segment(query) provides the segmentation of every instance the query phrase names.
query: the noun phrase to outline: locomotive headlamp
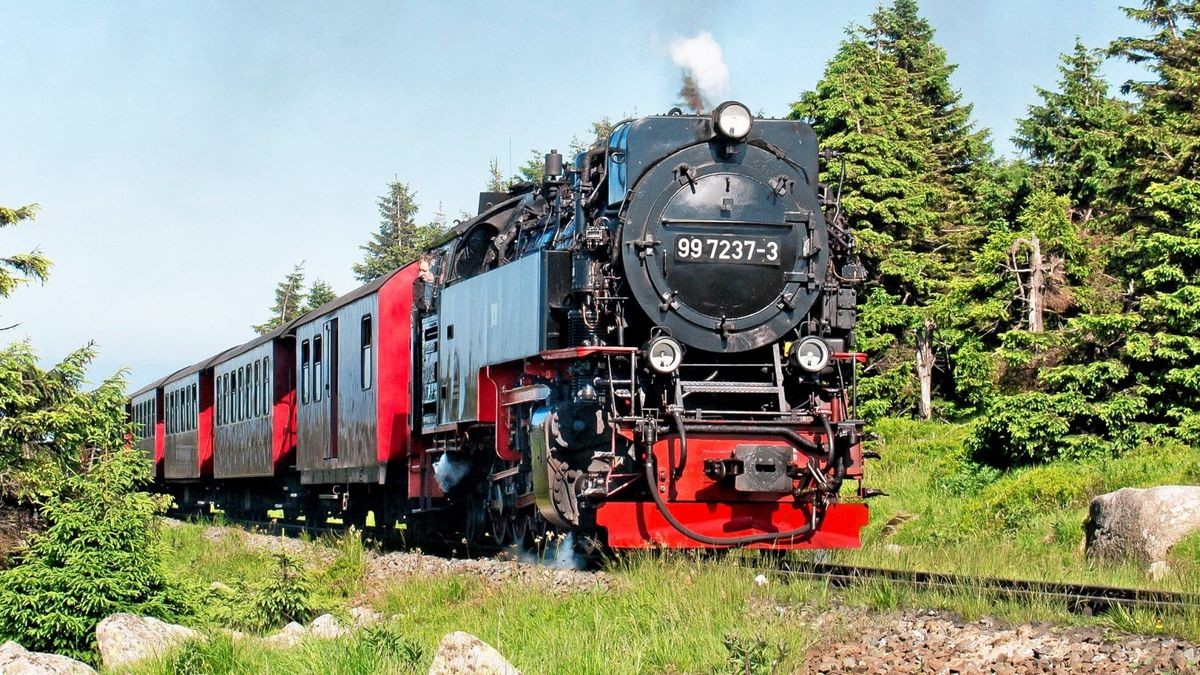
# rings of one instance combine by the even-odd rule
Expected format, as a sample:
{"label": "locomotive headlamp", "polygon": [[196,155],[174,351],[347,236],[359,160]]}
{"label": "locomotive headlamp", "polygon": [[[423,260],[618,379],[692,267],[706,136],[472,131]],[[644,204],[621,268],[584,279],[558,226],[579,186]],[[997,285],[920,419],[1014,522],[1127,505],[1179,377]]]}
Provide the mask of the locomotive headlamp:
{"label": "locomotive headlamp", "polygon": [[736,141],[741,141],[747,136],[752,125],[752,116],[750,111],[745,105],[735,101],[728,101],[717,106],[713,111],[712,115],[715,129],[725,138]]}
{"label": "locomotive headlamp", "polygon": [[661,374],[669,374],[677,370],[682,361],[683,347],[674,339],[667,336],[658,336],[650,340],[643,349],[644,355],[651,369]]}
{"label": "locomotive headlamp", "polygon": [[831,357],[830,349],[827,343],[821,338],[809,336],[794,344],[791,351],[790,358],[793,364],[805,371],[812,373],[818,372],[827,366]]}

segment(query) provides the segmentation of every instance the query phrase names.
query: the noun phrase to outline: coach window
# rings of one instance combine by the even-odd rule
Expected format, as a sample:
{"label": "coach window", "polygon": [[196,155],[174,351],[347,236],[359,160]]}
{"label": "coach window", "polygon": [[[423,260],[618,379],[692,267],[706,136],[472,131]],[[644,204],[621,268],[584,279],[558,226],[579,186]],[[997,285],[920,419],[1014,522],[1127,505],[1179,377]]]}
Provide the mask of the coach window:
{"label": "coach window", "polygon": [[271,403],[271,397],[270,374],[269,361],[268,357],[264,357],[261,361],[262,365],[262,406],[263,414],[266,415],[270,413]]}
{"label": "coach window", "polygon": [[251,365],[248,364],[243,367],[243,388],[242,393],[243,399],[244,419],[251,419],[253,415],[251,397],[253,385],[251,381],[252,371]]}
{"label": "coach window", "polygon": [[312,396],[314,401],[321,401],[323,383],[322,378],[322,337],[318,335],[313,337],[313,389]]}
{"label": "coach window", "polygon": [[193,384],[190,388],[189,393],[189,428],[194,431],[197,427],[197,389],[198,385]]}
{"label": "coach window", "polygon": [[373,370],[372,349],[372,316],[369,314],[362,317],[360,329],[361,333],[360,340],[361,350],[361,368],[362,380],[361,385],[363,390],[371,389],[372,383]]}
{"label": "coach window", "polygon": [[254,379],[253,384],[253,404],[254,416],[257,417],[261,415],[261,363],[257,359],[253,364]]}
{"label": "coach window", "polygon": [[311,383],[310,358],[310,345],[308,340],[303,340],[301,344],[301,379],[300,386],[302,403],[308,403]]}

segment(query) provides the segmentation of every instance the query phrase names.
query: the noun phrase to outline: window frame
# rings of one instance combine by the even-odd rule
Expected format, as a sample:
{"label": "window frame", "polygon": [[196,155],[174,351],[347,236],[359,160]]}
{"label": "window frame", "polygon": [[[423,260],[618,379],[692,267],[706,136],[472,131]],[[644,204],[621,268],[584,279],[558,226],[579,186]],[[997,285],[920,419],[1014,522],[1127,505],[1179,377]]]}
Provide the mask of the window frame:
{"label": "window frame", "polygon": [[374,384],[373,369],[374,361],[373,318],[371,313],[363,315],[360,320],[360,386],[363,391],[370,390]]}

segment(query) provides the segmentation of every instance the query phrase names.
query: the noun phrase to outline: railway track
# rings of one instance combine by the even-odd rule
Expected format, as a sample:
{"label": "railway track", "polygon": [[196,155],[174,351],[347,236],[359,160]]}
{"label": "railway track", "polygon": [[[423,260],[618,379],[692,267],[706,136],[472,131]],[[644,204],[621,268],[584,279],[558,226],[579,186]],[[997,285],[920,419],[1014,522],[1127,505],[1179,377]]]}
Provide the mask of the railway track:
{"label": "railway track", "polygon": [[1063,602],[1070,611],[1087,615],[1102,613],[1117,607],[1180,611],[1200,608],[1200,594],[1120,587],[986,577],[810,562],[783,561],[768,570],[758,566],[751,569],[784,575],[789,578],[824,581],[832,586],[841,588],[872,581],[883,581],[922,590],[940,590],[950,592],[975,591],[996,597],[1020,600],[1046,600]]}
{"label": "railway track", "polygon": [[[958,593],[969,591],[1003,599],[1053,601],[1062,602],[1069,611],[1086,615],[1100,614],[1116,607],[1174,611],[1200,608],[1200,594],[1147,589],[963,575],[948,573],[901,570],[874,567],[788,560],[780,560],[774,566],[740,565],[750,570],[782,575],[786,578],[823,582],[833,587],[844,588],[873,581],[883,581],[916,589]],[[225,524],[286,536],[341,534],[347,530],[343,525],[316,526],[282,521],[224,520]],[[463,552],[472,557],[494,555],[508,548],[485,544],[472,545],[469,551],[459,551],[461,542],[427,537],[421,543],[427,552],[459,558]],[[373,538],[385,548],[393,550],[409,548],[412,542],[407,542],[402,531],[367,527],[361,529],[364,536]],[[592,561],[601,564],[602,557]],[[217,519],[204,518],[211,522]]]}

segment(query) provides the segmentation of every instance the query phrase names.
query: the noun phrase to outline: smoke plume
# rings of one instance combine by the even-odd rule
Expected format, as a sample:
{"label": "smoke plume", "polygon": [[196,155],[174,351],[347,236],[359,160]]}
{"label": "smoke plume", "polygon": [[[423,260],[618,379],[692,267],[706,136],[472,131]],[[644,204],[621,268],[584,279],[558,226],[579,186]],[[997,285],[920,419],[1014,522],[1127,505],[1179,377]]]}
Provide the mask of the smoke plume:
{"label": "smoke plume", "polygon": [[454,458],[447,452],[441,456],[434,466],[435,480],[444,493],[454,488],[469,472],[471,467],[469,462]]}
{"label": "smoke plume", "polygon": [[728,93],[730,84],[730,70],[723,57],[722,48],[710,32],[702,32],[690,38],[676,38],[671,41],[669,48],[672,61],[683,70],[683,78],[682,87],[679,93],[685,105],[697,112],[703,112],[707,107],[707,101],[718,100]]}

